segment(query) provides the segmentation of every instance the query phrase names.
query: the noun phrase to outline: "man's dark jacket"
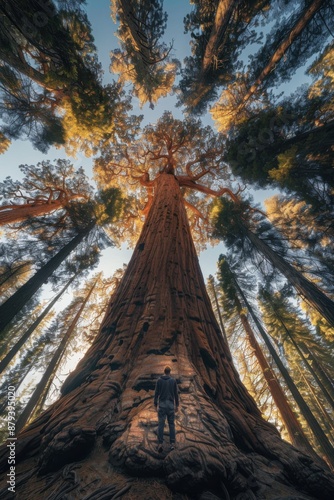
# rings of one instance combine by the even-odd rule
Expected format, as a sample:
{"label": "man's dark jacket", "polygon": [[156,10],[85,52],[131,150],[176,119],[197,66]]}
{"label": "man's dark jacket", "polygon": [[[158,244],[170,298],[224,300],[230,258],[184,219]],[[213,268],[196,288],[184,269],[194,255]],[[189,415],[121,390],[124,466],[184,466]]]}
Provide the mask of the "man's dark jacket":
{"label": "man's dark jacket", "polygon": [[164,375],[158,379],[155,390],[154,405],[157,406],[158,402],[171,401],[173,404],[175,400],[176,408],[179,404],[178,392],[176,380],[169,375]]}

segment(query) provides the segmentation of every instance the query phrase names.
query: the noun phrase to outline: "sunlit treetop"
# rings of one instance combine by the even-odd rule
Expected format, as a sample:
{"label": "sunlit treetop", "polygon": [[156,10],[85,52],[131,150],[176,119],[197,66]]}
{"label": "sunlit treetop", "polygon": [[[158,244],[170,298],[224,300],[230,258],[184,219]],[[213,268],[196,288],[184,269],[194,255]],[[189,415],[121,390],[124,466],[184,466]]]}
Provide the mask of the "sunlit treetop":
{"label": "sunlit treetop", "polygon": [[3,200],[1,208],[3,210],[8,202],[11,207],[20,206],[28,206],[34,204],[50,204],[57,200],[61,200],[63,205],[67,204],[76,199],[84,200],[88,200],[92,194],[92,189],[82,167],[76,170],[72,164],[67,160],[58,159],[53,164],[48,160],[43,161],[35,165],[20,165],[19,167],[24,176],[21,181],[15,181],[8,177],[0,184],[0,200]]}
{"label": "sunlit treetop", "polygon": [[0,133],[0,154],[3,154],[9,147],[11,143],[10,139],[7,137],[1,132]]}
{"label": "sunlit treetop", "polygon": [[84,3],[79,0],[65,1],[9,0],[0,5],[0,55],[2,70],[0,76],[0,113],[3,123],[0,150],[4,150],[9,140],[28,137],[36,148],[45,152],[51,144],[58,146],[65,145],[66,153],[74,155],[79,149],[88,156],[92,155],[107,141],[128,135],[133,126],[133,120],[128,115],[131,108],[129,99],[125,97],[121,84],[114,83],[104,86],[102,82],[102,68],[98,60],[90,23],[82,7]]}
{"label": "sunlit treetop", "polygon": [[41,224],[51,228],[54,235],[68,225],[73,205],[87,203],[92,197],[94,192],[82,167],[75,169],[69,160],[59,159],[53,162],[46,160],[34,165],[20,165],[19,167],[23,175],[22,179],[17,181],[8,176],[0,185],[0,226],[5,226],[9,237],[17,232],[26,229],[31,233],[41,234]]}
{"label": "sunlit treetop", "polygon": [[271,18],[274,25],[267,35],[267,39],[258,52],[250,56],[250,62],[241,75],[240,67],[235,68],[233,81],[225,86],[220,98],[211,109],[211,113],[219,131],[227,133],[232,127],[246,121],[249,114],[262,102],[264,107],[269,88],[277,87],[286,81],[291,79],[297,68],[306,63],[309,58],[318,52],[326,39],[330,37],[331,29],[331,22],[327,24],[325,20],[326,16],[332,18],[331,7],[328,2],[314,1],[298,4],[298,2],[283,2],[289,6],[285,17],[280,16],[276,6],[272,11],[276,16]]}
{"label": "sunlit treetop", "polygon": [[[128,114],[132,107],[130,103],[130,97],[125,95],[121,85],[113,83],[104,87],[99,99],[96,93],[93,100],[88,99],[83,120],[78,118],[75,112],[73,112],[73,102],[76,98],[72,96],[72,103],[65,99],[63,100],[61,106],[63,113],[63,124],[65,131],[65,149],[68,155],[75,156],[78,151],[82,152],[88,157],[92,156],[112,142],[119,140],[124,141],[129,141],[138,130],[142,117]],[[78,105],[81,106],[80,99],[78,99]]]}
{"label": "sunlit treetop", "polygon": [[240,56],[244,47],[257,41],[261,36],[255,28],[269,8],[271,2],[267,0],[237,1],[227,0],[193,0],[194,7],[184,20],[185,31],[191,34],[191,56],[186,57],[184,61],[185,65],[181,72],[182,76],[180,84],[179,104],[184,104],[188,112],[198,114],[206,110],[208,103],[217,97],[218,87],[233,84],[239,79],[234,76],[241,70],[243,62]]}
{"label": "sunlit treetop", "polygon": [[317,333],[328,341],[332,343],[334,342],[334,328],[327,322],[325,318],[309,305],[306,300],[301,300],[300,303],[301,308],[308,316],[312,324],[316,329]]}
{"label": "sunlit treetop", "polygon": [[316,78],[310,89],[309,96],[310,100],[314,100],[318,106],[317,113],[318,121],[316,125],[326,122],[334,118],[334,42],[331,42],[323,52],[312,65],[309,69],[309,74]]}
{"label": "sunlit treetop", "polygon": [[0,184],[1,189],[0,194],[2,199],[10,201],[12,206],[15,202],[19,205],[37,202],[44,202],[48,203],[57,198],[66,199],[68,203],[72,199],[88,200],[93,191],[90,185],[82,167],[76,170],[69,160],[58,159],[52,163],[48,160],[43,161],[35,165],[20,165],[19,167],[24,176],[21,181],[15,181],[8,177]]}
{"label": "sunlit treetop", "polygon": [[245,101],[244,97],[247,93],[248,85],[244,75],[237,73],[236,76],[236,81],[227,85],[222,92],[217,102],[211,107],[210,112],[218,131],[225,134],[237,127],[248,122],[250,118],[263,110],[268,102],[265,92],[260,95],[258,95],[250,101]]}
{"label": "sunlit treetop", "polygon": [[95,161],[95,175],[98,186],[116,186],[126,190],[129,197],[136,195],[137,201],[137,209],[130,214],[133,222],[135,218],[138,224],[140,217],[147,214],[154,195],[154,186],[160,174],[164,172],[175,175],[184,194],[185,205],[189,211],[189,216],[192,228],[196,227],[206,238],[207,215],[208,205],[213,197],[226,194],[233,199],[238,200],[232,189],[227,165],[222,161],[223,149],[223,138],[212,130],[210,126],[203,127],[198,119],[188,118],[183,121],[174,118],[170,112],[165,112],[161,118],[154,124],[147,125],[142,131],[141,136],[130,145],[123,144],[104,151],[100,158]]}
{"label": "sunlit treetop", "polygon": [[133,93],[139,100],[141,106],[148,102],[152,108],[160,97],[164,97],[171,92],[179,64],[177,60],[171,58],[170,54],[172,46],[168,47],[161,39],[165,31],[167,16],[163,9],[161,0],[112,0],[112,14],[115,22],[119,22],[117,36],[120,42],[120,49],[116,49],[111,52],[111,71],[119,75],[119,83],[131,82],[133,86]]}

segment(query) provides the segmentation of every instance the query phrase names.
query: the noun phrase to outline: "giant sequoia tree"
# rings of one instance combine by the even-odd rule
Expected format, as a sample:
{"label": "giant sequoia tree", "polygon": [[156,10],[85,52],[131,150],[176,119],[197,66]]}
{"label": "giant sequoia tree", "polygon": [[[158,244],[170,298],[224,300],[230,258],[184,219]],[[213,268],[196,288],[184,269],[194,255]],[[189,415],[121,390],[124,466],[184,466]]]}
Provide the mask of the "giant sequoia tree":
{"label": "giant sequoia tree", "polygon": [[[183,498],[267,498],[298,497],[306,499],[317,499],[320,486],[323,500],[331,498],[334,491],[334,478],[322,465],[282,440],[274,427],[263,420],[259,411],[241,383],[213,313],[199,266],[184,206],[182,188],[191,188],[209,196],[216,191],[204,184],[219,150],[202,149],[202,155],[197,155],[195,136],[192,144],[179,122],[170,120],[169,129],[161,123],[148,129],[141,153],[151,167],[157,161],[159,172],[149,181],[145,179],[150,191],[151,206],[129,265],[111,300],[98,335],[86,355],[62,386],[62,397],[19,434],[16,446],[18,498],[63,497],[69,493],[76,498],[112,498],[129,492],[129,498],[170,498],[171,490],[185,493]],[[157,416],[153,405],[154,383],[167,363],[172,365],[181,392],[181,409],[177,416],[177,448],[167,455],[156,453]],[[1,449],[2,469],[7,468],[7,447]],[[187,171],[182,174],[181,158],[185,163],[188,156]],[[225,193],[233,197],[233,193],[226,189]],[[7,487],[4,479],[2,494]],[[221,186],[216,192],[224,194]]]}

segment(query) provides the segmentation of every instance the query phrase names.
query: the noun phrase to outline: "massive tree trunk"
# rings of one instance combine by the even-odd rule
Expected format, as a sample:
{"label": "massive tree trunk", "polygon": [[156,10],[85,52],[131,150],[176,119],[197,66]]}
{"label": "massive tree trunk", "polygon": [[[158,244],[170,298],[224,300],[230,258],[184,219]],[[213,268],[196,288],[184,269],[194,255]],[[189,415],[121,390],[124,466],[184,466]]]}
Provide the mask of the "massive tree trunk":
{"label": "massive tree trunk", "polygon": [[[228,499],[280,498],[292,496],[302,499],[316,499],[321,488],[323,500],[332,498],[334,491],[334,477],[309,457],[282,440],[274,427],[262,419],[259,411],[241,383],[232,363],[227,346],[219,330],[207,293],[192,240],[178,183],[173,175],[164,173],[157,178],[154,201],[133,255],[122,280],[112,298],[98,336],[84,358],[65,382],[62,390],[63,396],[20,434],[16,442],[16,480],[17,498],[66,498],[68,491],[71,498],[91,500],[112,498],[116,492],[122,490],[122,498],[143,499],[171,498],[170,490],[185,492],[184,499],[204,498],[203,492],[211,491],[211,498]],[[157,454],[157,415],[153,405],[155,383],[166,364],[170,365],[179,385],[181,405],[176,419],[177,448],[169,453]],[[2,470],[7,471],[8,447],[1,449]]]}
{"label": "massive tree trunk", "polygon": [[9,298],[0,307],[0,338],[2,334],[5,328],[16,315],[27,303],[37,291],[47,280],[69,255],[83,240],[95,225],[95,221],[92,221],[87,227],[83,229],[40,269],[21,287]]}

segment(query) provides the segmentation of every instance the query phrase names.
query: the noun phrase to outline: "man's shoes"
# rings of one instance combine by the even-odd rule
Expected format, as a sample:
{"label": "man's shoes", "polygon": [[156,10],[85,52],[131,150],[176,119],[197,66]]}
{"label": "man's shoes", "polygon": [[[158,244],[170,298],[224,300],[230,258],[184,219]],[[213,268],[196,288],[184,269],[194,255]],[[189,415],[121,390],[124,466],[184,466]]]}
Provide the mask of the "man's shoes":
{"label": "man's shoes", "polygon": [[162,443],[159,443],[157,449],[158,452],[161,453],[162,453],[163,449],[163,447]]}
{"label": "man's shoes", "polygon": [[170,449],[171,451],[175,449],[175,444],[173,443],[170,444]]}

